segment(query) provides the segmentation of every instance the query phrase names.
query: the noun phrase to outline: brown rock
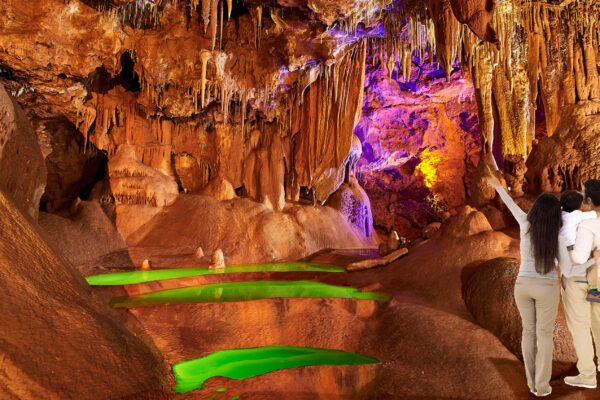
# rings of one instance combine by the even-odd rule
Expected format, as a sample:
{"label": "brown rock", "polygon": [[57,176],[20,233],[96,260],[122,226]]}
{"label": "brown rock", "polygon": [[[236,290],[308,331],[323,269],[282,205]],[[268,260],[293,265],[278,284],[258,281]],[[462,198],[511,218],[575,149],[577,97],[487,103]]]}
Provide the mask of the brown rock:
{"label": "brown rock", "polygon": [[[95,201],[78,201],[77,206],[77,211],[68,216],[61,216],[41,211],[39,218],[39,224],[48,235],[48,240],[61,254],[68,261],[84,274],[90,274],[89,266],[93,267],[97,273],[99,267],[112,268],[130,268],[132,263],[127,254],[127,246],[114,224],[103,211],[99,203]],[[116,255],[118,254],[125,256],[120,258],[104,259],[109,255]]]}
{"label": "brown rock", "polygon": [[497,34],[491,26],[490,22],[493,16],[496,0],[450,0],[454,14],[460,23],[466,24],[477,37],[481,40],[496,44],[499,42]]}
{"label": "brown rock", "polygon": [[36,136],[30,124],[20,106],[9,96],[4,87],[0,83],[0,188],[14,200],[16,204],[34,218],[38,217],[40,200],[45,188],[47,172],[37,140]]}
{"label": "brown rock", "polygon": [[[178,197],[174,204],[166,208],[128,238],[128,243],[136,247],[154,249],[163,254],[169,249],[186,248],[188,255],[201,246],[208,255],[216,249],[222,249],[227,255],[227,262],[231,264],[263,262],[299,259],[326,248],[357,248],[371,245],[364,237],[351,228],[343,216],[331,207],[294,204],[289,204],[283,212],[271,210],[262,205],[247,198],[235,198],[228,202],[220,202],[210,197],[190,194]],[[147,257],[146,253],[134,262],[138,263]]]}
{"label": "brown rock", "polygon": [[527,160],[527,171],[526,175],[531,192],[561,192],[568,189],[581,190],[581,186],[586,180],[600,178],[600,137],[598,133],[598,127],[600,123],[600,101],[592,100],[565,107],[555,132],[552,136],[542,140],[534,146]]}
{"label": "brown rock", "polygon": [[478,234],[479,233],[493,230],[484,214],[469,206],[465,206],[459,211],[458,215],[447,220],[442,227],[442,235],[454,237],[464,237]]}
{"label": "brown rock", "polygon": [[227,266],[225,266],[225,262],[223,252],[221,249],[217,249],[213,252],[212,257],[212,264],[210,265],[210,269],[223,269]]}
{"label": "brown rock", "polygon": [[236,197],[235,191],[232,185],[229,181],[221,177],[217,177],[212,179],[204,189],[202,193],[209,196],[221,201],[230,200]]}
{"label": "brown rock", "polygon": [[108,164],[110,187],[116,206],[116,222],[117,228],[123,237],[127,240],[128,236],[142,226],[164,207],[172,203],[178,197],[178,188],[174,179],[170,176],[164,174],[155,169],[137,161],[134,147],[129,145],[121,145],[116,153],[110,160]]}
{"label": "brown rock", "polygon": [[497,208],[491,205],[487,205],[479,209],[486,217],[490,224],[493,230],[500,230],[504,229],[507,225],[505,221],[506,217],[504,213]]}
{"label": "brown rock", "polygon": [[373,220],[369,198],[356,179],[351,177],[347,183],[343,183],[337,191],[331,195],[326,205],[335,209],[345,216],[349,223],[353,226],[367,238],[370,239],[373,229]]}
{"label": "brown rock", "polygon": [[141,269],[142,270],[150,270],[151,268],[151,261],[147,259],[146,259],[142,262]]}
{"label": "brown rock", "polygon": [[[521,345],[521,338],[522,330],[521,319],[514,298],[514,287],[519,267],[519,261],[511,258],[497,258],[486,262],[476,268],[464,282],[462,288],[462,293],[466,306],[479,324],[494,333],[507,348],[522,360]],[[553,374],[560,375],[568,371],[577,360],[570,333],[567,326],[563,308],[561,302],[554,332],[554,351]]]}
{"label": "brown rock", "polygon": [[171,386],[169,368],[152,344],[146,344],[125,327],[123,317],[113,311],[91,293],[90,288],[78,272],[60,258],[45,241],[32,219],[21,212],[0,192],[0,264],[11,267],[0,269],[2,316],[0,326],[0,352],[2,356],[0,383],[2,397],[47,399],[56,398],[90,399],[95,398],[166,398]]}
{"label": "brown rock", "polygon": [[430,239],[436,237],[441,227],[441,223],[439,222],[434,222],[427,225],[427,226],[423,228],[422,235],[424,239]]}

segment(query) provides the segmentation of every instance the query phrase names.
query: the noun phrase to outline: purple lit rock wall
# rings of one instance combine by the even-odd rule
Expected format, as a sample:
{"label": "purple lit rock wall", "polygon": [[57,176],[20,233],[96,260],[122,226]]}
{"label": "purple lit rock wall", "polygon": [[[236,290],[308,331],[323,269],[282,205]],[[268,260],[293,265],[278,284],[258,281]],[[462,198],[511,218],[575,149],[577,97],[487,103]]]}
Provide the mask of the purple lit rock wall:
{"label": "purple lit rock wall", "polygon": [[360,183],[366,191],[371,201],[374,225],[381,234],[394,229],[406,237],[414,238],[420,235],[422,227],[431,222],[440,220],[443,212],[454,213],[454,209],[468,202],[474,173],[479,159],[480,143],[477,109],[470,77],[463,76],[457,67],[451,75],[450,82],[446,82],[444,72],[428,61],[423,62],[413,56],[412,73],[408,82],[404,82],[397,63],[390,80],[386,66],[381,64],[379,54],[372,58],[373,48],[367,63],[364,101],[362,117],[354,132],[362,142],[363,154],[357,166],[357,175]]}

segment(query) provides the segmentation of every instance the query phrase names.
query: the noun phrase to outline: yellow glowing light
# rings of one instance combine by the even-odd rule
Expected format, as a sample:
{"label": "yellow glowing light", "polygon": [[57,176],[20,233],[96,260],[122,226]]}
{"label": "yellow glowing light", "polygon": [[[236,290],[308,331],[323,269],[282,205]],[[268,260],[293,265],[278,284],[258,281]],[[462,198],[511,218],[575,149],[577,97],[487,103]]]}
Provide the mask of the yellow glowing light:
{"label": "yellow glowing light", "polygon": [[443,158],[435,154],[428,148],[421,153],[420,157],[422,161],[417,165],[416,169],[421,172],[424,178],[425,184],[428,188],[432,188],[434,184],[438,182],[438,177],[437,173],[439,164],[442,164]]}

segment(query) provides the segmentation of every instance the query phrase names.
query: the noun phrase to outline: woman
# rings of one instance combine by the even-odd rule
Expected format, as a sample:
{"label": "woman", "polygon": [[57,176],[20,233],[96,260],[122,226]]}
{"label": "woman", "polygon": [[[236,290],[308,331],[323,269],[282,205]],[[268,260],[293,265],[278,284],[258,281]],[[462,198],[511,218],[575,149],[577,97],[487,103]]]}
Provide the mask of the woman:
{"label": "woman", "polygon": [[539,196],[527,214],[518,207],[501,185],[499,180],[494,177],[489,182],[496,190],[520,226],[520,241],[521,263],[515,286],[515,298],[522,320],[522,350],[528,386],[534,395],[541,397],[549,395],[552,390],[549,384],[552,370],[553,346],[553,331],[559,303],[560,289],[556,264],[570,265],[569,255],[563,238],[558,235],[562,224],[560,202],[555,196],[545,193]]}

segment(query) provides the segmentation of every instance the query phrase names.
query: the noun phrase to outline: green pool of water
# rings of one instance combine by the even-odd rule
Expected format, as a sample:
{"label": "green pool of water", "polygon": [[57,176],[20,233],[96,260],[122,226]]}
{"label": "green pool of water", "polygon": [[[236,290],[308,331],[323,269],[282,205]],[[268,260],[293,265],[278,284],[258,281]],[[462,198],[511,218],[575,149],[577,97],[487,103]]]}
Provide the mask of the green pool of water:
{"label": "green pool of water", "polygon": [[90,276],[85,278],[90,285],[97,286],[119,285],[134,284],[153,281],[204,275],[228,273],[255,272],[301,272],[305,271],[322,272],[343,272],[344,269],[336,266],[314,263],[296,262],[290,263],[251,264],[243,265],[235,265],[222,269],[208,269],[208,267],[190,268],[163,269],[144,271],[131,271],[103,274]]}
{"label": "green pool of water", "polygon": [[184,393],[201,388],[206,380],[212,377],[220,376],[235,379],[243,379],[265,374],[276,370],[314,365],[350,365],[379,363],[376,359],[358,354],[336,350],[304,347],[280,346],[269,346],[256,348],[224,350],[216,352],[204,357],[192,360],[180,362],[173,365],[173,371],[176,381],[174,389],[175,393]]}
{"label": "green pool of water", "polygon": [[159,291],[147,294],[127,297],[118,297],[111,299],[110,306],[117,308],[121,308],[171,303],[193,303],[242,301],[271,298],[346,298],[385,301],[391,299],[387,295],[375,292],[362,292],[352,287],[337,286],[311,281],[246,281],[242,282],[231,282],[203,285]]}

